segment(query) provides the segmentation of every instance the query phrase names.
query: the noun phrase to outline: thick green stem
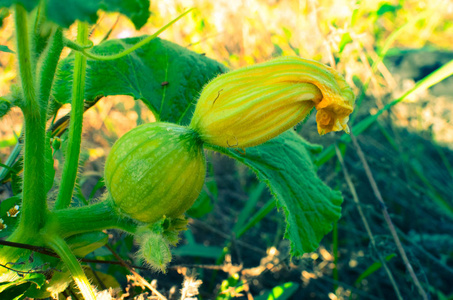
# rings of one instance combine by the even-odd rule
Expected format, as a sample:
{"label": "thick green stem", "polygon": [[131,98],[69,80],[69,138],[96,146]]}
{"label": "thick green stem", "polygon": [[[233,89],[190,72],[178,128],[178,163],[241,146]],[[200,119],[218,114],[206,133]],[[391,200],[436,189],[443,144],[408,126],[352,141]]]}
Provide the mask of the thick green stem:
{"label": "thick green stem", "polygon": [[71,273],[72,277],[82,294],[85,300],[96,300],[96,297],[94,291],[89,282],[82,268],[77,259],[69,247],[64,240],[64,239],[57,235],[52,234],[44,235],[46,245],[53,249],[58,255],[65,264]]}
{"label": "thick green stem", "polygon": [[23,107],[24,113],[39,115],[38,104],[36,97],[35,90],[32,66],[31,57],[29,37],[27,21],[27,14],[25,9],[21,5],[17,4],[15,6],[15,23],[16,31],[17,53],[19,65],[19,71],[21,82],[24,99]]}
{"label": "thick green stem", "polygon": [[[70,205],[77,175],[82,133],[83,112],[86,69],[86,57],[79,53],[75,53],[75,57],[72,94],[72,102],[68,143],[63,170],[63,176],[61,182],[60,188],[54,209],[56,210],[66,208]],[[88,39],[88,24],[79,21],[78,30],[77,42],[81,44],[86,44]]]}
{"label": "thick green stem", "polygon": [[36,97],[31,58],[27,25],[27,14],[24,8],[20,5],[15,5],[15,22],[17,38],[17,51],[19,67],[19,71],[24,99],[22,107],[24,114],[25,121],[24,154],[23,196],[19,228],[22,231],[28,231],[31,235],[42,227],[46,210],[45,177],[45,128],[41,122],[41,114],[38,101]]}
{"label": "thick green stem", "polygon": [[39,103],[41,110],[41,122],[47,122],[47,111],[48,103],[59,59],[64,46],[63,39],[63,34],[62,29],[58,27],[54,31],[49,42],[48,46],[43,54],[41,59],[39,63],[38,80],[38,93]]}
{"label": "thick green stem", "polygon": [[137,225],[135,221],[126,217],[118,216],[109,198],[107,200],[94,204],[77,208],[71,207],[73,208],[62,209],[52,212],[49,217],[48,226],[54,228],[59,235],[63,237],[67,237],[75,234],[102,230],[107,229],[119,229],[133,234],[135,232]]}

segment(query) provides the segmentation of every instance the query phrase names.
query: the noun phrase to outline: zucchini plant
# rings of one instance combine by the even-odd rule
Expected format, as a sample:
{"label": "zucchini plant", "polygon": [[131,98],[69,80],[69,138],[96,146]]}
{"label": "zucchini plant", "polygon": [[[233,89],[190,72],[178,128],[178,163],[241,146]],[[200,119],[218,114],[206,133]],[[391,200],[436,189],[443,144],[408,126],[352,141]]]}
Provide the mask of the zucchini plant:
{"label": "zucchini plant", "polygon": [[[332,131],[347,130],[348,115],[353,111],[354,95],[342,76],[333,69],[314,61],[295,57],[284,57],[230,72],[220,63],[169,42],[156,38],[159,33],[189,12],[184,13],[151,36],[105,41],[95,46],[89,39],[89,24],[96,22],[97,10],[116,11],[128,16],[138,29],[145,24],[149,15],[149,0],[123,1],[72,1],[1,0],[0,5],[13,11],[15,23],[16,49],[0,48],[16,55],[19,78],[18,86],[12,86],[10,94],[0,97],[1,117],[14,106],[20,107],[24,116],[24,131],[19,143],[7,161],[2,166],[0,181],[14,179],[17,184],[22,169],[21,181],[14,189],[15,195],[1,203],[0,236],[7,237],[0,247],[0,297],[19,299],[26,297],[43,298],[58,294],[74,281],[85,299],[95,299],[95,293],[78,260],[108,242],[104,229],[116,229],[132,234],[140,247],[139,254],[152,269],[164,271],[171,258],[170,246],[178,244],[178,232],[187,228],[185,213],[197,199],[204,184],[206,171],[205,150],[217,151],[233,158],[251,168],[260,180],[266,183],[286,217],[287,225],[285,237],[291,241],[291,254],[297,256],[315,250],[323,236],[331,230],[332,223],[339,219],[342,199],[340,194],[332,190],[317,177],[313,160],[320,147],[308,143],[290,129],[307,117],[312,109],[317,109],[316,118],[320,135]],[[128,132],[115,143],[108,156],[105,167],[106,196],[83,206],[75,206],[73,202],[80,153],[83,111],[101,98],[109,95],[130,95],[146,104],[158,122],[141,125]],[[71,103],[69,127],[61,149],[65,149],[65,160],[61,177],[56,179],[51,150],[59,149],[63,124],[50,122],[64,103]],[[64,30],[77,21],[76,41],[65,38]],[[24,245],[47,248],[57,254],[53,257],[35,252]],[[60,56],[65,46],[73,50],[66,58]]]}

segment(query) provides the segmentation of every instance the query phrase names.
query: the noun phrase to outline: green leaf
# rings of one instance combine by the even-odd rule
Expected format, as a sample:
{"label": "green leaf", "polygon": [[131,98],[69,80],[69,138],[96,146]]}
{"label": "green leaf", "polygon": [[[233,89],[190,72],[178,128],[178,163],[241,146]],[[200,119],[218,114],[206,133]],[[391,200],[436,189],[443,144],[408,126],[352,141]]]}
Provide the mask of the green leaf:
{"label": "green leaf", "polygon": [[1,201],[0,204],[0,218],[5,218],[7,215],[8,210],[12,208],[16,205],[19,205],[21,201],[21,196],[17,195],[12,197],[11,197]]}
{"label": "green leaf", "polygon": [[276,205],[276,201],[273,199],[271,199],[265,204],[254,214],[250,216],[249,217],[247,221],[243,226],[239,227],[234,226],[233,231],[238,239],[240,237],[247,231],[258,223],[270,213],[274,209]]}
{"label": "green leaf", "polygon": [[238,273],[234,273],[225,280],[222,281],[219,292],[216,298],[214,299],[219,300],[228,300],[236,298],[240,295],[240,293],[244,291],[244,288],[245,284],[240,278]]}
{"label": "green leaf", "polygon": [[212,211],[213,205],[211,202],[211,197],[217,197],[217,184],[215,180],[207,180],[199,196],[195,202],[190,209],[186,212],[190,217],[195,218],[200,218]]}
{"label": "green leaf", "polygon": [[9,282],[0,284],[0,299],[11,299],[13,300],[17,299],[24,299],[26,291],[33,285],[34,285],[38,288],[45,284],[46,279],[44,274],[38,273],[30,273],[25,276],[13,282]]}
{"label": "green leaf", "polygon": [[8,14],[10,14],[8,9],[6,8],[0,8],[0,29],[3,25],[4,19],[10,15]]}
{"label": "green leaf", "polygon": [[65,240],[73,252],[75,256],[83,257],[101,247],[105,245],[108,241],[108,235],[103,232],[90,232],[86,233],[83,233],[75,235]]}
{"label": "green leaf", "polygon": [[[261,198],[262,194],[266,188],[266,186],[264,183],[260,182],[258,186],[249,192],[249,198],[244,207],[237,218],[237,220],[234,225],[232,230],[235,234],[238,239],[240,235],[242,235],[246,230],[243,228],[249,226],[252,215],[257,203]],[[248,229],[252,227],[256,224],[255,222],[252,226],[247,228]],[[276,201],[272,199],[273,204]]]}
{"label": "green leaf", "polygon": [[349,32],[347,32],[342,35],[341,40],[339,44],[339,53],[342,53],[346,45],[352,42],[354,42],[353,41]]}
{"label": "green leaf", "polygon": [[388,12],[392,13],[396,13],[402,7],[399,5],[393,5],[390,3],[383,3],[379,8],[376,13],[378,16],[382,16],[384,14]]}
{"label": "green leaf", "polygon": [[[150,4],[149,0],[130,0],[126,1],[118,0],[92,0],[88,1],[82,0],[68,0],[64,1],[56,0],[48,0],[46,10],[48,19],[63,27],[67,28],[77,20],[81,20],[93,24],[98,20],[97,10],[103,10],[109,12],[119,12],[129,18],[134,24],[136,29],[140,29],[147,21],[150,15],[149,8]],[[0,7],[9,7],[14,4],[22,4],[28,12],[33,9],[39,4],[39,0],[0,0]]]}
{"label": "green leaf", "polygon": [[[210,79],[226,70],[222,64],[170,42],[156,38],[149,43],[123,58],[111,61],[103,61],[87,60],[87,74],[85,94],[86,101],[92,101],[99,96],[118,95],[129,95],[141,100],[152,110],[158,120],[185,124],[189,123],[200,90]],[[69,103],[71,90],[67,83],[72,81],[73,57],[62,60],[54,90],[54,97],[61,103]],[[92,48],[92,52],[102,55],[114,54],[130,47],[146,37],[142,37],[108,41]]]}
{"label": "green leaf", "polygon": [[11,53],[15,53],[14,51],[8,48],[8,46],[2,45],[0,45],[0,51],[3,52]]}
{"label": "green leaf", "polygon": [[64,27],[68,27],[77,20],[82,20],[94,24],[97,19],[97,11],[100,9],[109,12],[119,12],[129,18],[135,25],[136,29],[140,29],[146,22],[150,15],[149,8],[149,0],[130,0],[126,1],[118,0],[92,0],[88,1],[82,0],[70,0],[64,1],[54,0],[50,0],[47,10],[48,16],[49,19]]}
{"label": "green leaf", "polygon": [[29,11],[31,10],[38,5],[39,1],[40,0],[0,0],[0,7],[5,7],[7,8],[13,5],[14,4],[19,4],[23,5],[25,9]]}
{"label": "green leaf", "polygon": [[281,285],[274,287],[271,291],[267,292],[264,294],[254,298],[256,300],[284,300],[288,299],[296,292],[299,287],[299,283],[289,282],[288,282]]}
{"label": "green leaf", "polygon": [[[371,265],[356,279],[355,284],[359,284],[360,283],[366,278],[378,270],[382,267],[382,262],[378,261],[376,262],[375,262]],[[384,258],[386,262],[390,261],[393,257],[397,257],[395,253],[391,253]]]}
{"label": "green leaf", "polygon": [[212,211],[213,207],[210,197],[207,191],[206,192],[207,187],[204,187],[199,196],[195,202],[192,206],[186,213],[192,218],[200,218]]}
{"label": "green leaf", "polygon": [[13,105],[10,101],[2,97],[0,97],[0,118],[7,114],[10,110]]}
{"label": "green leaf", "polygon": [[14,170],[10,167],[2,163],[0,163],[0,167],[2,167],[8,169],[9,171],[13,171]]}
{"label": "green leaf", "polygon": [[236,159],[252,169],[260,180],[266,183],[277,201],[278,207],[282,209],[286,217],[287,225],[285,236],[291,241],[291,255],[299,256],[306,252],[310,252],[316,249],[324,235],[331,231],[333,222],[337,221],[341,215],[341,208],[342,198],[340,193],[332,190],[318,178],[313,161],[313,155],[321,150],[319,146],[310,144],[304,140],[293,131],[289,131],[257,147],[247,148],[245,154],[233,149],[213,148]]}
{"label": "green leaf", "polygon": [[[8,211],[16,206],[21,204],[21,196],[14,196],[4,200],[0,203],[0,219],[3,220],[3,226],[0,226],[1,227],[6,226],[6,228],[3,228],[0,232],[0,238],[2,238],[10,235],[14,230],[18,221],[18,215],[12,216],[13,215],[8,215]],[[20,207],[19,210],[20,212]]]}
{"label": "green leaf", "polygon": [[98,180],[90,193],[89,198],[88,196],[88,201],[90,201],[94,196],[97,191],[105,186],[104,178],[102,177],[101,176]]}
{"label": "green leaf", "polygon": [[[0,174],[1,175],[0,182],[4,183],[11,180],[11,187],[14,195],[20,194],[22,190],[22,178],[19,174],[22,172],[23,162],[23,157],[16,158],[19,154],[21,149],[20,144],[16,144],[16,146],[13,150],[10,156],[4,164],[9,168],[2,168]],[[14,162],[15,158],[17,160]]]}

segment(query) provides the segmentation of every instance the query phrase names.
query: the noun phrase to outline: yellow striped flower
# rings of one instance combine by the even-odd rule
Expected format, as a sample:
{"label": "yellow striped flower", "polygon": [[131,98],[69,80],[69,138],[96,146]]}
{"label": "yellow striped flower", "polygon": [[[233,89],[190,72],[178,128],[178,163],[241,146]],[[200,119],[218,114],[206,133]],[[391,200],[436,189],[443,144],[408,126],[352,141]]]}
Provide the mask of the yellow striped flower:
{"label": "yellow striped flower", "polygon": [[236,70],[219,76],[205,86],[198,101],[190,126],[197,131],[203,141],[209,144],[225,147],[233,147],[244,148],[258,145],[276,136],[294,126],[305,118],[313,108],[317,109],[316,119],[318,126],[318,131],[321,135],[332,131],[349,130],[347,124],[349,116],[352,112],[355,97],[351,88],[337,71],[316,61],[295,57],[281,57],[267,62]]}

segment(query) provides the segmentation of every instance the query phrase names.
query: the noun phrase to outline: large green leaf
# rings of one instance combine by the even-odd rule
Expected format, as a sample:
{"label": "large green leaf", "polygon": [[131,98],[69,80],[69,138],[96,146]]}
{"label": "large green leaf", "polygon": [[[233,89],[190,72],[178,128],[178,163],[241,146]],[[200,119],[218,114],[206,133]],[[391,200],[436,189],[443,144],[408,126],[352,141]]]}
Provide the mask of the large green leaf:
{"label": "large green leaf", "polygon": [[[150,108],[158,120],[185,124],[189,122],[200,91],[204,84],[219,73],[223,72],[227,69],[221,64],[211,59],[170,42],[156,38],[149,43],[128,55],[119,59],[108,61],[87,60],[87,74],[85,94],[85,100],[90,101],[100,96],[117,95],[129,95],[141,100]],[[63,103],[70,103],[71,90],[68,84],[72,81],[73,57],[62,60],[54,89],[54,96],[57,101]],[[130,47],[146,37],[139,37],[117,40],[111,40],[94,47],[91,51],[97,54],[104,55],[119,53],[124,49]]]}
{"label": "large green leaf", "polygon": [[236,159],[251,168],[257,175],[259,179],[267,184],[277,201],[278,207],[282,209],[286,217],[287,225],[285,236],[291,241],[291,254],[298,257],[304,253],[313,251],[318,247],[321,240],[332,228],[332,223],[340,219],[342,198],[340,193],[332,190],[317,176],[313,161],[313,155],[321,150],[319,146],[310,144],[292,131],[287,131],[279,136],[257,147],[247,148],[245,154],[233,149],[215,148],[215,149]]}
{"label": "large green leaf", "polygon": [[[137,29],[141,28],[145,24],[150,15],[149,8],[150,3],[149,0],[130,0],[126,1],[118,0],[92,0],[88,1],[84,0],[68,0],[64,1],[56,0],[47,0],[47,5],[46,10],[48,19],[64,27],[68,27],[77,20],[85,21],[94,24],[98,18],[97,13],[98,10],[103,10],[109,12],[119,12],[131,19]],[[0,0],[0,7],[9,7],[17,3],[22,4],[29,12],[39,4],[40,0]]]}

